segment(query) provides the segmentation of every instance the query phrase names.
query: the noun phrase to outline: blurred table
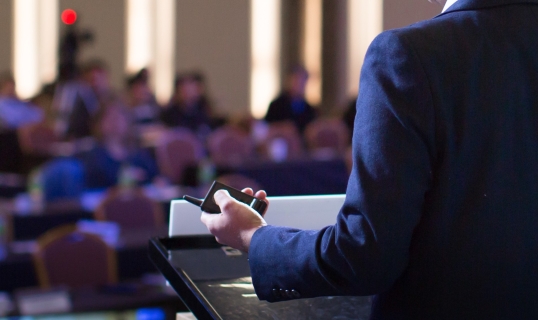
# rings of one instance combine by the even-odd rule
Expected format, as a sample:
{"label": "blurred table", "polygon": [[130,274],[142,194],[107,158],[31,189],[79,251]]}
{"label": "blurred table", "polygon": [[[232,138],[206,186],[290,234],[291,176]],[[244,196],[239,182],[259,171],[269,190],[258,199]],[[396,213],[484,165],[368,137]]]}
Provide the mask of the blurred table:
{"label": "blurred table", "polygon": [[176,294],[164,290],[160,287],[138,284],[128,283],[118,286],[114,286],[103,288],[94,288],[75,290],[71,290],[71,296],[73,312],[90,312],[110,310],[126,310],[135,309],[143,307],[163,307],[166,311],[166,315],[169,316],[181,311],[187,311],[188,309],[177,298]]}
{"label": "blurred table", "polygon": [[[34,240],[47,231],[53,228],[66,224],[74,224],[82,220],[93,220],[93,212],[89,212],[82,209],[56,213],[28,215],[15,215],[11,217],[12,228],[11,232],[13,241],[19,241]],[[169,214],[170,202],[161,203],[165,217],[164,221],[167,223]]]}
{"label": "blurred table", "polygon": [[[118,271],[119,281],[125,281],[138,278],[147,273],[155,272],[156,270],[147,255],[147,243],[149,238],[156,236],[166,236],[168,232],[168,226],[163,226],[159,228],[140,228],[136,229],[122,230],[116,248],[118,263]],[[0,291],[6,291],[10,292],[18,288],[33,287],[39,286],[35,272],[31,253],[33,245],[35,248],[35,242],[29,241],[22,243],[12,243],[9,248],[9,252],[6,258],[0,262],[0,281]],[[21,246],[27,246],[25,252],[19,252]]]}
{"label": "blurred table", "polygon": [[[36,209],[32,203],[28,194],[22,194],[11,201],[9,205],[4,204],[2,208],[10,212],[10,232],[12,240],[16,241],[33,240],[52,228],[65,224],[73,224],[82,220],[94,220],[93,213],[98,205],[103,199],[105,195],[105,190],[99,190],[84,193],[81,198],[74,201],[69,201],[40,206]],[[144,189],[146,194],[151,198],[159,202],[163,210],[165,223],[168,222],[170,203],[170,199],[178,196],[180,191],[176,188],[163,196],[151,186],[146,186]]]}
{"label": "blurred table", "polygon": [[[24,310],[19,310],[20,305],[16,302],[26,299],[25,306],[29,313],[29,304],[28,299],[35,301],[40,299],[50,299],[51,295],[69,299],[67,311],[62,304],[60,311],[53,312],[54,308],[43,312],[52,312],[52,314],[39,314],[39,316],[49,319],[59,318],[64,319],[135,319],[150,319],[157,314],[165,319],[175,319],[175,315],[179,312],[184,312],[188,310],[177,298],[175,294],[162,282],[158,284],[151,284],[136,282],[127,282],[109,286],[87,287],[72,289],[60,288],[42,289],[30,289],[20,290],[11,297],[13,308],[7,315],[11,317],[19,317]],[[40,308],[39,301],[35,307]],[[31,312],[40,312],[35,309]],[[58,297],[54,302],[58,303]]]}
{"label": "blurred table", "polygon": [[14,214],[11,219],[12,221],[12,239],[16,241],[33,240],[52,228],[66,224],[74,224],[81,220],[89,220],[93,219],[93,213],[86,211],[82,208],[73,208],[72,210],[68,210],[61,212],[56,212],[52,211],[26,215]]}

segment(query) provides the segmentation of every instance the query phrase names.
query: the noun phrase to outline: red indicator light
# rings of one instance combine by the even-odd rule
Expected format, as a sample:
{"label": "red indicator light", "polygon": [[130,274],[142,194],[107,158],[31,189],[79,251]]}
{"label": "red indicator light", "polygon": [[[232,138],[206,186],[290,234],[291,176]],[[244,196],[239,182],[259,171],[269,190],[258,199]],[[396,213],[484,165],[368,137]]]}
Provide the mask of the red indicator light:
{"label": "red indicator light", "polygon": [[70,9],[65,9],[61,14],[61,19],[64,24],[70,25],[76,22],[77,16],[77,14],[74,10]]}

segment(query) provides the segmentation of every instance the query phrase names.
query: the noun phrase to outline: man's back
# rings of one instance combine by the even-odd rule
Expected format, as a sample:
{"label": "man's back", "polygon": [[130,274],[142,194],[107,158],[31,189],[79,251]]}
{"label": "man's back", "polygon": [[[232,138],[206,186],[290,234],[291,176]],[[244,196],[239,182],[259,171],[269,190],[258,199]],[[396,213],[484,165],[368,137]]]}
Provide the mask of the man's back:
{"label": "man's back", "polygon": [[263,219],[234,201],[224,192],[216,193],[215,199],[223,211],[222,215],[202,214],[202,220],[219,240],[248,252],[253,284],[259,298],[272,302],[331,295],[374,295],[372,314],[373,319],[533,319],[538,318],[538,209],[538,95],[534,93],[538,85],[538,0],[459,0],[443,14],[431,20],[400,29],[384,32],[373,41],[366,55],[361,76],[353,138],[353,163],[344,203],[334,224],[319,230],[303,230],[265,225]]}
{"label": "man's back", "polygon": [[390,290],[377,296],[374,302],[374,314],[381,315],[409,314],[423,318],[438,317],[518,318],[538,314],[538,149],[538,93],[538,39],[538,2],[498,1],[460,1],[446,13],[434,19],[394,32],[409,45],[420,62],[430,90],[423,93],[433,109],[426,111],[432,121],[415,123],[430,152],[433,174],[430,188],[426,191],[423,213],[414,230],[410,246],[409,265]]}

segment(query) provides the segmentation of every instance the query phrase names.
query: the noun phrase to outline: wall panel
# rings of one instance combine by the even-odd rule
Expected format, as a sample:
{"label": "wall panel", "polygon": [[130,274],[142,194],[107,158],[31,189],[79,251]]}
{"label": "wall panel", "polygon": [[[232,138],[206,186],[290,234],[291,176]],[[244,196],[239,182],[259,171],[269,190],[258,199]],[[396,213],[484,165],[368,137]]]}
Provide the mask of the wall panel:
{"label": "wall panel", "polygon": [[11,33],[13,29],[12,26],[12,6],[11,1],[6,0],[2,0],[0,3],[0,43],[3,45],[0,45],[0,72],[8,70],[11,70],[12,56],[12,42]]}
{"label": "wall panel", "polygon": [[[109,0],[60,0],[60,12],[67,8],[71,8],[78,12],[78,19],[77,23],[79,28],[92,31],[94,37],[93,42],[84,44],[80,50],[80,60],[83,61],[93,58],[99,58],[104,60],[108,65],[110,69],[110,77],[111,83],[115,88],[120,89],[124,87],[125,77],[124,71],[125,61],[125,2],[118,0],[111,1]],[[65,30],[65,26],[61,24],[60,31],[60,38]]]}
{"label": "wall panel", "polygon": [[249,110],[250,64],[250,9],[249,0],[218,1],[212,0],[178,0],[176,4],[177,17],[176,26],[176,67],[178,71],[197,69],[205,74],[208,86],[208,92],[215,104],[216,112],[228,115],[237,114],[247,114]]}

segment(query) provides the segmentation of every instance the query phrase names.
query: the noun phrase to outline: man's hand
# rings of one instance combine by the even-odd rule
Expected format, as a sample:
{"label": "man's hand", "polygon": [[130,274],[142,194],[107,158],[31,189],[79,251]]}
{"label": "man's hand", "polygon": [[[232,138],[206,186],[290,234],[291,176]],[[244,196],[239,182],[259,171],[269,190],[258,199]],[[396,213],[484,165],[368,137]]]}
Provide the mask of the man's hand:
{"label": "man's hand", "polygon": [[[248,252],[252,236],[257,229],[267,224],[261,215],[247,205],[231,197],[227,191],[223,190],[218,190],[214,195],[215,202],[220,208],[222,213],[218,214],[210,214],[202,211],[201,220],[215,237],[219,243],[227,245],[245,252]],[[258,191],[254,196],[267,202],[265,191]],[[253,190],[249,188],[241,190],[249,195],[253,195]]]}

